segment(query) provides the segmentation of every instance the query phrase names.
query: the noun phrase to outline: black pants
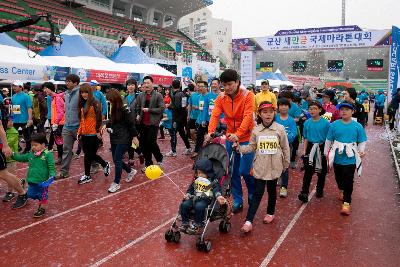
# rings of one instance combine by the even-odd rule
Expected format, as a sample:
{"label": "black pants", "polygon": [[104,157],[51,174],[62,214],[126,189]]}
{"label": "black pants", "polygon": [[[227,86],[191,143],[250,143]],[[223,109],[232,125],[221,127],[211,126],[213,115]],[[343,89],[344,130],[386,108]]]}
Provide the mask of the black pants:
{"label": "black pants", "polygon": [[[185,131],[185,123],[183,122],[179,122],[175,121],[172,125],[173,132],[173,136],[171,135],[171,150],[174,152],[176,152],[177,137],[177,133],[179,133],[179,134],[182,139],[184,143],[186,148],[189,149],[190,147],[190,145],[188,137]],[[174,146],[173,143],[173,138],[174,140]],[[171,134],[171,132],[169,133]]]}
{"label": "black pants", "polygon": [[344,165],[334,164],[334,169],[335,177],[339,190],[343,190],[343,202],[351,203],[351,198],[353,190],[354,174],[356,169],[356,165],[355,164],[349,165]]}
{"label": "black pants", "polygon": [[290,161],[292,162],[296,162],[297,151],[299,146],[299,140],[297,136],[292,143],[291,146],[292,146],[291,153],[291,157]]}
{"label": "black pants", "polygon": [[207,134],[208,130],[208,124],[207,122],[205,126],[199,125],[199,127],[197,129],[196,139],[196,143],[194,152],[199,152],[199,151],[203,145],[204,141],[204,136]]}
{"label": "black pants", "polygon": [[31,127],[26,127],[26,123],[14,123],[13,126],[18,132],[19,127],[20,128],[22,129],[22,133],[26,144],[25,152],[27,152],[31,150],[31,139],[30,141],[31,135]]}
{"label": "black pants", "polygon": [[264,180],[255,178],[254,180],[255,184],[254,193],[247,213],[246,220],[247,221],[253,222],[256,213],[265,191],[265,187],[267,186],[268,197],[267,214],[272,215],[274,215],[275,211],[276,202],[277,194],[276,189],[277,183],[277,179],[265,181],[267,180]]}
{"label": "black pants", "polygon": [[40,120],[42,119],[38,120],[34,119],[33,121],[33,125],[37,127],[36,128],[37,133],[43,133],[44,131],[44,125],[46,121],[47,120]]}
{"label": "black pants", "polygon": [[99,142],[100,140],[96,137],[98,136],[82,136],[81,139],[81,146],[84,153],[84,163],[85,175],[90,176],[90,172],[92,161],[96,161],[97,162],[103,167],[105,167],[107,163],[98,155],[97,156],[97,151],[99,146]]}
{"label": "black pants", "polygon": [[[55,143],[55,135],[59,135],[62,139],[62,133],[63,125],[59,125],[57,129],[55,131],[51,130],[50,135],[48,146],[48,149],[51,150],[52,150]],[[63,144],[59,145],[56,144],[57,148],[58,158],[61,159],[62,159],[63,149]]]}
{"label": "black pants", "polygon": [[[304,166],[305,170],[303,178],[303,184],[301,193],[309,194],[309,189],[313,174],[315,173],[315,161],[312,167],[309,163],[309,158],[308,156],[312,148],[313,144],[313,143],[309,142],[307,147],[306,150],[306,155],[304,158]],[[318,173],[317,174],[318,179],[317,182],[317,192],[322,193],[324,188],[327,171],[327,161],[325,156],[324,155],[321,157],[322,165],[322,170]],[[320,151],[323,152],[324,150],[324,144],[320,144]]]}
{"label": "black pants", "polygon": [[165,127],[161,125],[159,128],[160,134],[161,139],[165,139],[164,128]]}
{"label": "black pants", "polygon": [[158,126],[154,126],[142,125],[140,127],[140,143],[143,155],[145,159],[145,166],[149,166],[153,164],[152,157],[153,154],[157,162],[162,162],[163,158],[158,145],[157,142]]}
{"label": "black pants", "polygon": [[384,107],[376,107],[374,111],[374,121],[377,116],[379,117],[383,117],[384,112],[383,111]]}

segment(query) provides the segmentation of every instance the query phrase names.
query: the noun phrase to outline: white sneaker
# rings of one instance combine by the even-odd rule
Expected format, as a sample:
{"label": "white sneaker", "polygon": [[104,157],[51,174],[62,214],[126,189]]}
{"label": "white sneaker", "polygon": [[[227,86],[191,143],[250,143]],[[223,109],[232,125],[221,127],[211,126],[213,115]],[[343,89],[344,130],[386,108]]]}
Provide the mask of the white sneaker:
{"label": "white sneaker", "polygon": [[82,185],[83,184],[88,183],[92,181],[91,177],[86,175],[84,175],[78,180],[78,184]]}
{"label": "white sneaker", "polygon": [[191,148],[188,148],[187,150],[186,148],[182,154],[185,155],[189,155],[193,153],[191,152],[193,152]]}
{"label": "white sneaker", "polygon": [[125,180],[127,183],[131,182],[136,174],[137,172],[137,170],[133,169],[132,168],[130,174],[129,172]]}
{"label": "white sneaker", "polygon": [[164,155],[167,157],[176,157],[177,155],[178,154],[172,151],[170,151]]}
{"label": "white sneaker", "polygon": [[120,189],[120,185],[114,182],[110,185],[110,186],[108,190],[109,193],[114,193]]}

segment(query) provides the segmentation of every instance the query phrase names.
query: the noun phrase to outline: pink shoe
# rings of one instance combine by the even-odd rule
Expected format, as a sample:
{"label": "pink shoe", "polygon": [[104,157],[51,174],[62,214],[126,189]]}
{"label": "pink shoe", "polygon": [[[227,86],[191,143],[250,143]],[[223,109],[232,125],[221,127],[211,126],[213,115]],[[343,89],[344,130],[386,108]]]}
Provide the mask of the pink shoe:
{"label": "pink shoe", "polygon": [[245,233],[249,233],[252,229],[252,223],[248,221],[247,220],[243,226],[242,225],[241,232]]}
{"label": "pink shoe", "polygon": [[271,223],[274,219],[274,215],[271,215],[267,214],[264,218],[263,223],[267,224]]}

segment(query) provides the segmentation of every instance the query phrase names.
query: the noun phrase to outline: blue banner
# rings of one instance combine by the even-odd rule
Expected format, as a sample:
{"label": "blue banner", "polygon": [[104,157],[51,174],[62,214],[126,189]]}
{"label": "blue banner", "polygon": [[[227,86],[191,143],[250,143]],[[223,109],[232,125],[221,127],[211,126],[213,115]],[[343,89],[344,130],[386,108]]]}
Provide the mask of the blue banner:
{"label": "blue banner", "polygon": [[399,55],[400,43],[400,29],[394,26],[393,25],[392,32],[392,43],[390,53],[389,77],[389,91],[391,95],[395,95],[397,91],[397,88],[399,88],[399,71],[400,59]]}

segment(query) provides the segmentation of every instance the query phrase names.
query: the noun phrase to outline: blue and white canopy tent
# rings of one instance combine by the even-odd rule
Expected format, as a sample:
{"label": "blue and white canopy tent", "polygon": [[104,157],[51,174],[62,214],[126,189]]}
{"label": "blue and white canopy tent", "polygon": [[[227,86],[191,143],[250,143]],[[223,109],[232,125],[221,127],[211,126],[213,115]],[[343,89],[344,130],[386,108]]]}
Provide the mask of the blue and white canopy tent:
{"label": "blue and white canopy tent", "polygon": [[174,77],[175,75],[156,64],[152,63],[151,59],[143,52],[133,40],[130,35],[126,40],[116,52],[111,56],[111,60],[118,64],[123,70],[127,72],[145,74],[163,76],[170,77]]}
{"label": "blue and white canopy tent", "polygon": [[56,66],[68,67],[73,68],[91,70],[114,71],[121,71],[121,67],[116,64],[98,51],[92,46],[85,39],[73,25],[70,21],[65,29],[60,33],[63,40],[61,46],[50,46],[43,50],[40,55]]}
{"label": "blue and white canopy tent", "polygon": [[0,33],[0,81],[6,82],[10,82],[15,80],[28,81],[42,81],[48,79],[47,70],[47,66],[51,64],[48,62],[39,55],[29,50],[25,47],[13,39],[5,33]]}

